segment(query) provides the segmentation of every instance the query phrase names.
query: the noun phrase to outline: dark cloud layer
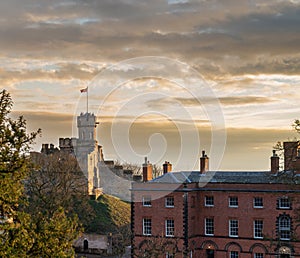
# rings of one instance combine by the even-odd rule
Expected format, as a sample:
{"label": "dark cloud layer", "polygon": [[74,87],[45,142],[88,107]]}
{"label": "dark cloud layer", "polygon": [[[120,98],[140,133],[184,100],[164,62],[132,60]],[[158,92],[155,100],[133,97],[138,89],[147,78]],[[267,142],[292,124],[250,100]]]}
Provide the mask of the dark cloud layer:
{"label": "dark cloud layer", "polygon": [[[269,1],[268,3],[257,1],[184,1],[182,4],[156,0],[151,2],[122,0],[88,1],[27,1],[4,2],[0,4],[1,15],[0,26],[0,47],[9,55],[18,53],[24,56],[42,57],[85,58],[108,62],[144,55],[164,55],[181,59],[191,64],[203,59],[218,61],[223,70],[233,74],[242,73],[259,73],[282,72],[295,73],[299,72],[298,61],[299,57],[300,25],[300,9],[299,4],[286,1]],[[226,56],[234,56],[240,59],[239,64],[226,60]]]}

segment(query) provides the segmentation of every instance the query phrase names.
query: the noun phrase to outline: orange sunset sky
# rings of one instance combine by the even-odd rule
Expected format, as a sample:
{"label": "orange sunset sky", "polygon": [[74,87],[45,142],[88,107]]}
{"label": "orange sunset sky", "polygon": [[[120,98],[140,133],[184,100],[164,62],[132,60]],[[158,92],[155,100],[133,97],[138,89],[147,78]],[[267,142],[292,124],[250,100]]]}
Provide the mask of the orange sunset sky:
{"label": "orange sunset sky", "polygon": [[[199,169],[198,158],[203,148],[210,154],[212,147],[224,150],[211,160],[214,167],[224,170],[268,170],[272,148],[276,142],[296,138],[291,126],[293,120],[300,117],[300,0],[221,0],[65,0],[55,1],[13,0],[0,2],[0,76],[1,86],[10,92],[14,101],[13,115],[23,114],[27,120],[29,130],[42,129],[42,137],[38,139],[34,149],[39,150],[42,143],[53,143],[57,146],[59,137],[77,137],[73,119],[81,112],[86,112],[86,94],[79,91],[89,85],[90,111],[99,116],[98,141],[103,147],[106,158],[142,164],[145,155],[154,163],[161,164],[166,160],[171,161],[176,169]],[[220,130],[225,133],[220,139],[212,137],[212,132]]]}

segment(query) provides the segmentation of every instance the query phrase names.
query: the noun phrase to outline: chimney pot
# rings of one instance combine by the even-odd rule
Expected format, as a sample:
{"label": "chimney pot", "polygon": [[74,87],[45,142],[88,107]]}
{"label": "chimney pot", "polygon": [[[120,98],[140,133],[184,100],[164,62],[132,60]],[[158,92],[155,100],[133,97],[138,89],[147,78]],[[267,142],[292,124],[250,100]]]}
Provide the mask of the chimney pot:
{"label": "chimney pot", "polygon": [[273,155],[271,157],[271,172],[272,174],[276,174],[279,170],[279,157],[276,153],[276,150],[273,150]]}
{"label": "chimney pot", "polygon": [[172,171],[172,164],[167,161],[165,161],[165,163],[163,165],[163,174],[165,174]]}
{"label": "chimney pot", "polygon": [[209,170],[209,159],[207,155],[205,154],[205,150],[203,150],[202,153],[202,157],[200,159],[200,173],[204,173]]}
{"label": "chimney pot", "polygon": [[153,176],[153,172],[152,174],[153,169],[152,165],[148,160],[147,162],[147,157],[145,157],[145,163],[143,165],[143,182],[148,182],[146,181],[152,180]]}

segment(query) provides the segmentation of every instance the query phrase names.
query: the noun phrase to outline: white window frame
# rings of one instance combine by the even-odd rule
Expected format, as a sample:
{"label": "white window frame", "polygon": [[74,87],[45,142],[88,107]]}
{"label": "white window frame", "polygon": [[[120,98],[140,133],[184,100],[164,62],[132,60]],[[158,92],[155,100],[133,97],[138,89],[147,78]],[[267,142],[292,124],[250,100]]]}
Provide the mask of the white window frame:
{"label": "white window frame", "polygon": [[152,201],[151,203],[152,199],[151,201],[151,196],[143,196],[143,201],[142,199],[143,203],[143,206],[146,207],[151,207],[152,205]]}
{"label": "white window frame", "polygon": [[175,256],[172,252],[171,255],[168,251],[166,254],[166,258],[174,258]]}
{"label": "white window frame", "polygon": [[[238,207],[238,197],[236,196],[231,196],[228,198],[229,206],[229,207],[236,208]],[[234,204],[233,202],[234,199]]]}
{"label": "white window frame", "polygon": [[[253,200],[253,207],[256,208],[263,208],[264,207],[263,204],[263,198],[261,197],[254,197]],[[256,200],[259,200],[257,199],[262,200],[258,202],[261,202],[261,205],[257,205]]]}
{"label": "white window frame", "polygon": [[174,208],[174,196],[169,196],[165,197],[165,207],[170,208]]}
{"label": "white window frame", "polygon": [[254,258],[264,258],[264,254],[262,253],[255,253],[254,256]]}
{"label": "white window frame", "polygon": [[[291,218],[289,216],[283,215],[278,218],[278,228],[279,226],[278,231],[280,240],[290,240],[291,238]],[[285,232],[288,237],[282,237],[282,232]],[[282,220],[285,220],[283,219],[287,219],[287,223],[282,224]]]}
{"label": "white window frame", "polygon": [[175,226],[174,219],[166,219],[165,222],[165,233],[166,237],[174,237],[175,235]]}
{"label": "white window frame", "polygon": [[[205,196],[205,206],[208,207],[214,207],[214,196]],[[212,201],[212,204],[208,202],[208,200]]]}
{"label": "white window frame", "polygon": [[239,255],[238,251],[230,251],[230,258],[238,258],[239,256]]}
{"label": "white window frame", "polygon": [[[278,204],[278,208],[281,209],[291,209],[291,202],[290,198],[286,197],[280,197],[278,201],[279,202]],[[288,206],[284,205],[282,204],[288,204]]]}
{"label": "white window frame", "polygon": [[[238,224],[238,220],[236,219],[230,219],[229,222],[229,236],[232,237],[238,237],[238,228],[239,227]],[[236,231],[237,233],[237,234],[232,234],[233,231]],[[235,224],[237,225],[233,225],[233,223]]]}
{"label": "white window frame", "polygon": [[259,239],[263,239],[263,220],[259,219],[255,220],[253,222],[253,232],[254,238]]}
{"label": "white window frame", "polygon": [[[209,236],[213,236],[214,234],[214,218],[205,218],[205,235]],[[212,230],[213,233],[208,233],[208,230]]]}
{"label": "white window frame", "polygon": [[143,235],[147,236],[151,236],[152,234],[152,219],[150,218],[143,218]]}

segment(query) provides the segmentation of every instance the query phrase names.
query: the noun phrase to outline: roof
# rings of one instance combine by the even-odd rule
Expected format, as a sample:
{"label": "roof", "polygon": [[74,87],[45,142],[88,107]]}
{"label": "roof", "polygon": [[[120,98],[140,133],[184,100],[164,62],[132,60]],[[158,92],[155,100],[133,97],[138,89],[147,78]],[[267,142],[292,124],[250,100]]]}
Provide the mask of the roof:
{"label": "roof", "polygon": [[[287,172],[283,172],[276,174],[271,174],[270,171],[209,171],[202,174],[198,171],[181,171],[179,172],[169,172],[148,182],[151,183],[168,183],[172,184],[185,183],[225,183],[248,184],[283,183],[287,183],[287,180],[292,180],[290,179],[295,178],[293,173]],[[297,175],[297,179],[300,177]]]}

